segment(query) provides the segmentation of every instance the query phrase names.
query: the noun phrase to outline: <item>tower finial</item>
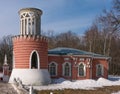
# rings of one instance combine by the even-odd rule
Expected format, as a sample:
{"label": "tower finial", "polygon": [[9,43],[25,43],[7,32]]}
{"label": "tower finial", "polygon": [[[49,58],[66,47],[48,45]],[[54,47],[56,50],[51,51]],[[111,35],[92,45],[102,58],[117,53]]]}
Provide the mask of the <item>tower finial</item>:
{"label": "tower finial", "polygon": [[8,65],[7,62],[7,55],[5,53],[4,61],[4,65]]}

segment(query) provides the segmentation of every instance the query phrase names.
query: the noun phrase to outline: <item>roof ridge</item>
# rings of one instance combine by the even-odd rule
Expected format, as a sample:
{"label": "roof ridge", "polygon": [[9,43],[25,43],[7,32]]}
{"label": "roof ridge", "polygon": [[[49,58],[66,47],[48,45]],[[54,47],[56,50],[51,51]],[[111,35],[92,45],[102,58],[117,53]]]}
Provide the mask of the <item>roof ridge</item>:
{"label": "roof ridge", "polygon": [[55,48],[48,50],[48,54],[62,55],[66,55],[70,54],[77,55],[85,55],[89,56],[96,57],[108,58],[109,57],[101,54],[97,54],[92,52],[88,52],[83,50],[81,50],[74,48],[62,47],[58,47],[56,48]]}

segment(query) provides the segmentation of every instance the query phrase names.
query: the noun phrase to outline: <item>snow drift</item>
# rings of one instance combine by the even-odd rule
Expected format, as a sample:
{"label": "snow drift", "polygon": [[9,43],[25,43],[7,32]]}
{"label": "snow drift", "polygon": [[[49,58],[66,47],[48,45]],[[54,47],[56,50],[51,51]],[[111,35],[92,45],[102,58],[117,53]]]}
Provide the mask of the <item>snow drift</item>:
{"label": "snow drift", "polygon": [[108,78],[113,80],[109,80],[104,78],[100,78],[97,80],[90,79],[82,80],[78,80],[73,82],[73,81],[66,80],[63,78],[55,79],[53,83],[49,85],[45,86],[34,86],[35,89],[40,90],[55,90],[70,89],[94,89],[96,87],[111,86],[116,85],[120,85],[120,78],[119,76],[117,80],[115,80],[116,78],[111,76]]}

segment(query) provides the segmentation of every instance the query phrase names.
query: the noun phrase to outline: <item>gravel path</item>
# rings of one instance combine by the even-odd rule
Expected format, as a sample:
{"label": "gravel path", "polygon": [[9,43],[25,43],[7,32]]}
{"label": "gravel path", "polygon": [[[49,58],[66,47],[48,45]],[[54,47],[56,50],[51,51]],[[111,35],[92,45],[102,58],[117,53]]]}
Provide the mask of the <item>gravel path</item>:
{"label": "gravel path", "polygon": [[0,94],[18,94],[14,89],[12,85],[8,83],[6,83],[0,82]]}

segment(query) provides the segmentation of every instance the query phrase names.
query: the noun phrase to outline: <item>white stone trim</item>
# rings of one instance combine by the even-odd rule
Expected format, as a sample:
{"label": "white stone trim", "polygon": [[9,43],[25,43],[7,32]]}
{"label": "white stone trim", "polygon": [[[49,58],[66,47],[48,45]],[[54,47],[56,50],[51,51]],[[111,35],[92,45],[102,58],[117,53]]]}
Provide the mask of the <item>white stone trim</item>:
{"label": "white stone trim", "polygon": [[22,19],[20,19],[20,33],[22,36]]}
{"label": "white stone trim", "polygon": [[22,80],[22,84],[27,85],[39,86],[42,85],[47,85],[51,83],[51,81],[49,73],[47,69],[39,69],[41,70],[35,69],[23,69],[17,68],[19,69],[13,69],[9,80],[9,83],[13,83],[14,84],[15,83],[15,79],[18,80],[18,78],[21,82]]}
{"label": "white stone trim", "polygon": [[85,58],[81,58],[80,56],[79,61],[85,61]]}
{"label": "white stone trim", "polygon": [[[29,12],[26,11],[26,12],[24,12],[20,14],[20,33],[21,35],[26,35],[27,34],[28,35],[28,34],[35,35],[40,32],[37,32],[36,28],[37,26],[36,27],[37,23],[36,23],[36,18],[37,18],[37,16],[36,13],[32,12],[32,11],[29,11]],[[28,17],[27,15],[29,15]],[[23,17],[21,18],[21,16]],[[33,24],[33,22],[35,23]],[[27,16],[27,17],[26,16]],[[30,20],[29,19],[30,19]],[[23,20],[23,21],[22,21]],[[26,20],[26,21],[25,20]],[[25,23],[26,22],[26,23]],[[30,23],[30,24],[29,24]]]}
{"label": "white stone trim", "polygon": [[29,30],[28,26],[29,28],[28,24],[29,26],[28,19],[27,17],[26,20],[27,21],[26,24],[26,32],[27,36],[29,34],[28,31]]}
{"label": "white stone trim", "polygon": [[31,69],[31,61],[32,55],[35,51],[37,55],[37,58],[38,62],[37,60],[38,65],[38,69],[40,69],[40,58],[38,52],[35,50],[33,50],[30,55],[29,62],[29,69]]}
{"label": "white stone trim", "polygon": [[62,65],[62,75],[65,76],[64,73],[65,75],[65,64],[68,63],[70,68],[69,67],[70,74],[69,72],[69,76],[71,76],[71,63],[69,62],[64,62]]}
{"label": "white stone trim", "polygon": [[[78,77],[85,77],[86,75],[86,64],[84,62],[80,62],[78,65]],[[79,65],[82,64],[84,65],[84,75],[82,76],[79,75]]]}
{"label": "white stone trim", "polygon": [[57,76],[58,74],[58,64],[55,62],[53,61],[49,63],[49,74],[50,72],[50,66],[53,62],[56,66],[56,75],[50,75],[53,76]]}
{"label": "white stone trim", "polygon": [[66,57],[65,56],[64,61],[70,60],[70,58]]}

